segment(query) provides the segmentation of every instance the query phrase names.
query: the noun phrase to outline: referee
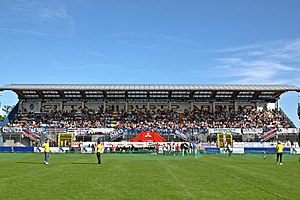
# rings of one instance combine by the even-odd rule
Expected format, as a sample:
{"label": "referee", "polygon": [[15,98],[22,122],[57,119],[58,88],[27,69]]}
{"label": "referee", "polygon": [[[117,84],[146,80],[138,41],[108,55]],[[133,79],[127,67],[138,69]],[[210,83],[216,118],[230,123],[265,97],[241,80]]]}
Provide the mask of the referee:
{"label": "referee", "polygon": [[[284,148],[284,147],[279,140],[278,143],[276,147],[277,155],[277,161],[276,159],[277,165],[279,164],[282,165],[282,156]],[[279,160],[280,158],[280,163],[278,162]]]}
{"label": "referee", "polygon": [[97,156],[99,166],[101,164],[101,160],[102,146],[100,143],[100,141],[97,141],[97,152],[96,154]]}

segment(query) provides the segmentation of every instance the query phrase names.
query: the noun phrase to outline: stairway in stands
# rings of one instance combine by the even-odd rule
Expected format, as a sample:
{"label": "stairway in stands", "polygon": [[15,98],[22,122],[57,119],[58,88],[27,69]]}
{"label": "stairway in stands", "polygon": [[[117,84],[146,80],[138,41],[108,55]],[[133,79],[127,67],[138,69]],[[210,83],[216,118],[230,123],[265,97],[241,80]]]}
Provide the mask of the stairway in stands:
{"label": "stairway in stands", "polygon": [[31,132],[28,130],[24,129],[23,132],[24,135],[29,138],[33,141],[37,142],[40,141],[40,136],[36,134]]}
{"label": "stairway in stands", "polygon": [[113,112],[111,120],[111,127],[114,128],[116,127],[117,123],[118,116],[118,112]]}
{"label": "stairway in stands", "polygon": [[30,114],[26,113],[22,113],[24,114],[19,114],[21,115],[21,119],[20,119],[19,123],[26,124],[27,120],[28,121]]}

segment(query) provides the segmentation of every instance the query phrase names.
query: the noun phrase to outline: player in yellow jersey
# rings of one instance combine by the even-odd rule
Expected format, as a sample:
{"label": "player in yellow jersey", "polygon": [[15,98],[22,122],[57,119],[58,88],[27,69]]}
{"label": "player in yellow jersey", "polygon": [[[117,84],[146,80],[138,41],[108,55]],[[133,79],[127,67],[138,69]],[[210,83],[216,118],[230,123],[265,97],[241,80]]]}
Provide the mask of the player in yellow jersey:
{"label": "player in yellow jersey", "polygon": [[100,141],[97,141],[97,153],[96,153],[98,161],[98,164],[101,164],[101,160],[102,148],[102,144],[101,146]]}
{"label": "player in yellow jersey", "polygon": [[279,163],[278,162],[280,158],[280,165],[282,165],[282,155],[284,150],[284,146],[282,145],[280,141],[278,141],[278,143],[276,147],[277,155],[277,161],[276,159],[277,163],[278,166]]}
{"label": "player in yellow jersey", "polygon": [[42,148],[44,148],[45,158],[44,162],[45,164],[49,164],[48,161],[49,161],[50,153],[49,141],[50,140],[46,139],[44,145],[43,143]]}

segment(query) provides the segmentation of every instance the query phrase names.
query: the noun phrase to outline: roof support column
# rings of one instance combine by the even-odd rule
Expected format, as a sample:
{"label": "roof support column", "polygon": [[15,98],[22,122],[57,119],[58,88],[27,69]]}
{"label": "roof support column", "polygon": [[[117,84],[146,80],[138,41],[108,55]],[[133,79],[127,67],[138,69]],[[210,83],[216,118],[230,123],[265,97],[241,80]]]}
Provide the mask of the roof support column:
{"label": "roof support column", "polygon": [[[25,101],[20,101],[19,99],[20,104],[19,102],[19,105],[18,112],[20,109],[23,114],[23,102]],[[1,102],[0,101],[0,103],[1,103]]]}
{"label": "roof support column", "polygon": [[125,112],[128,112],[128,101],[125,101]]}
{"label": "roof support column", "polygon": [[212,110],[214,113],[215,109],[215,102],[213,100],[212,105]]}
{"label": "roof support column", "polygon": [[238,110],[238,108],[237,103],[238,102],[234,101],[234,108],[235,114]]}
{"label": "roof support column", "polygon": [[63,111],[63,101],[61,101],[60,104],[60,111]]}
{"label": "roof support column", "polygon": [[278,110],[280,110],[280,104],[279,99],[278,99],[275,104],[275,108]]}
{"label": "roof support column", "polygon": [[106,110],[106,101],[104,99],[103,104],[103,111],[105,114]]}
{"label": "roof support column", "polygon": [[83,100],[81,103],[81,108],[84,109],[85,107],[85,102]]}
{"label": "roof support column", "polygon": [[259,103],[257,102],[255,103],[256,111],[259,111]]}
{"label": "roof support column", "polygon": [[191,111],[193,111],[194,103],[195,102],[191,101]]}
{"label": "roof support column", "polygon": [[168,109],[171,110],[171,101],[169,101],[168,104]]}
{"label": "roof support column", "polygon": [[147,110],[151,109],[150,108],[150,104],[148,100],[147,102]]}
{"label": "roof support column", "polygon": [[42,101],[39,101],[38,104],[38,109],[40,113],[42,110]]}

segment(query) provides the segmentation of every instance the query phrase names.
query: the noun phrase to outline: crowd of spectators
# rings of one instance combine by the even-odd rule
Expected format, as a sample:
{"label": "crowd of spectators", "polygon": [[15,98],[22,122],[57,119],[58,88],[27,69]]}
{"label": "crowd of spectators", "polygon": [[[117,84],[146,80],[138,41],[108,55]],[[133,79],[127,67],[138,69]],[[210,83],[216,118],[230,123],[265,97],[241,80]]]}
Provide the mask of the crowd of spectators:
{"label": "crowd of spectators", "polygon": [[104,110],[100,106],[98,110],[87,109],[66,111],[51,111],[36,113],[27,112],[23,110],[16,114],[14,121],[8,125],[29,128],[40,128],[44,127],[53,128],[113,128],[117,129],[121,128],[130,129],[137,129],[141,130],[145,129],[149,130],[162,129],[179,129],[181,130],[187,128],[263,128],[267,127],[278,128],[293,128],[293,124],[288,119],[280,110],[246,110],[240,109],[237,111],[219,109],[215,111],[211,111],[206,109],[198,109],[190,110],[186,109],[182,114],[175,111],[166,109],[162,110],[132,110],[128,112],[118,109]]}

